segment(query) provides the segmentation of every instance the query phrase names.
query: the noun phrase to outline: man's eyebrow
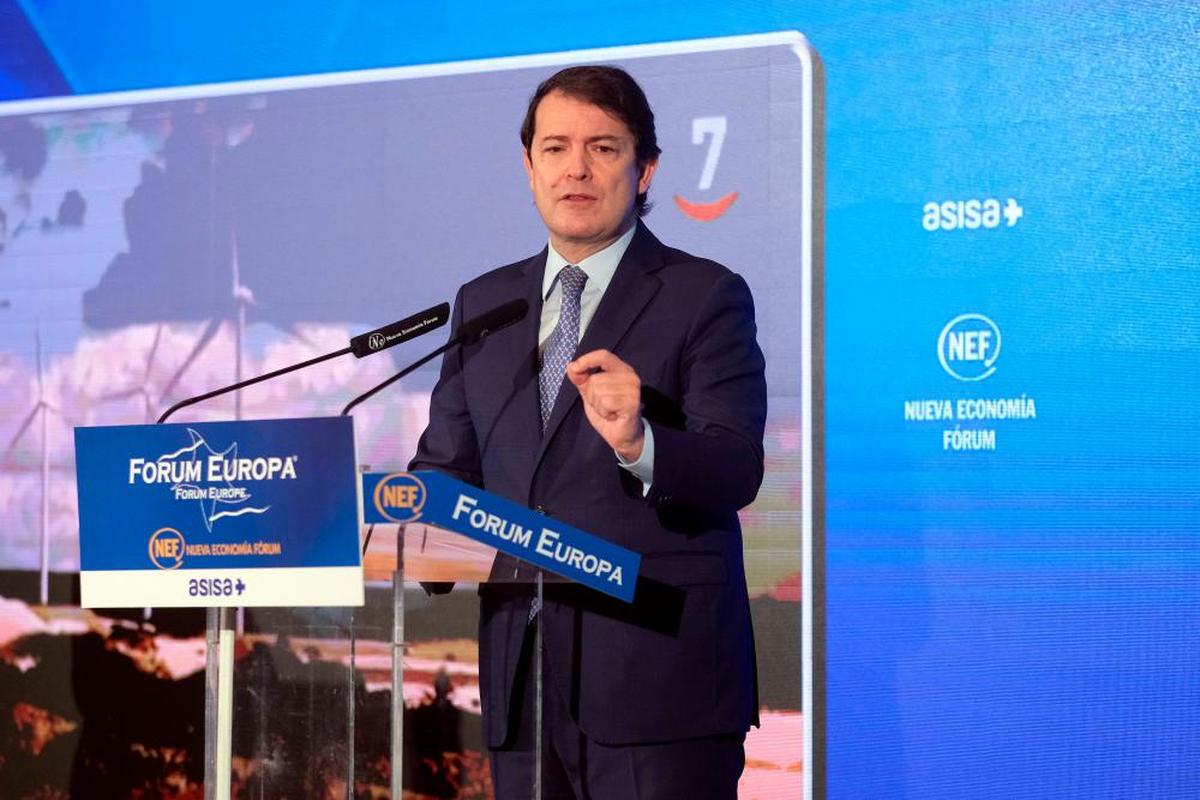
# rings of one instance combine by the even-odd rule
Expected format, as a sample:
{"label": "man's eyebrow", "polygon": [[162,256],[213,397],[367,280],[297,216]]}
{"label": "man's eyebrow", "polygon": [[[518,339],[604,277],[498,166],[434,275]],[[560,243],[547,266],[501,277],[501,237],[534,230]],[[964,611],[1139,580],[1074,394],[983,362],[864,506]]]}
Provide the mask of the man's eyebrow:
{"label": "man's eyebrow", "polygon": [[[589,143],[601,141],[607,141],[620,142],[623,138],[614,134],[602,134],[589,137],[584,141]],[[559,134],[548,134],[539,138],[539,142],[543,143],[551,141],[569,141],[570,136]]]}

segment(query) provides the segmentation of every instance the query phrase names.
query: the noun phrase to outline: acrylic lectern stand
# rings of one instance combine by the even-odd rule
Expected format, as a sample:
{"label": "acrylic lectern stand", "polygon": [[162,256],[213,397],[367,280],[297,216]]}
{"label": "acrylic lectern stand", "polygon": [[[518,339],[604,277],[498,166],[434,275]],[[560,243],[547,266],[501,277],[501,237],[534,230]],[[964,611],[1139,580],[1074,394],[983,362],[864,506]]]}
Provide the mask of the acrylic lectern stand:
{"label": "acrylic lectern stand", "polygon": [[[492,575],[498,551],[452,532],[419,523],[369,525],[364,528],[366,603],[363,608],[262,608],[230,609],[209,609],[206,674],[206,798],[404,797],[404,791],[430,797],[481,796],[489,773],[482,735],[463,735],[482,731],[475,635],[478,610],[474,584],[487,583],[527,583],[530,595],[540,597],[545,583],[565,580],[533,569]],[[535,645],[532,660],[536,731],[534,780],[529,797],[541,798],[542,671],[541,614],[531,622]],[[447,595],[430,595],[421,584],[453,581],[459,587]],[[405,623],[419,618],[419,632]]]}

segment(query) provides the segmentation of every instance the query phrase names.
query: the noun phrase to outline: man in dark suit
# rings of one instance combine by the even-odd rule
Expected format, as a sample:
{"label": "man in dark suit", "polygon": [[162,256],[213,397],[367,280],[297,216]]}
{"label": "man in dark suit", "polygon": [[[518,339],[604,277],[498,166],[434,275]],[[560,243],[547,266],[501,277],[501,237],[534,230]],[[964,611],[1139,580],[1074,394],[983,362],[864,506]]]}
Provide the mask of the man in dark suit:
{"label": "man in dark suit", "polygon": [[[531,621],[541,616],[545,678],[543,797],[608,798],[733,798],[744,763],[743,736],[757,718],[754,653],[737,510],[753,501],[762,479],[766,388],[750,293],[743,279],[720,265],[662,245],[639,220],[658,161],[653,115],[641,89],[626,72],[610,67],[575,67],[552,76],[535,91],[521,133],[531,190],[549,234],[549,247],[529,259],[489,272],[463,286],[455,301],[454,324],[514,298],[527,298],[531,312],[523,322],[446,356],[431,401],[430,421],[410,468],[441,470],[643,554],[635,602],[625,605],[583,588],[549,585],[540,605],[527,588],[490,584],[481,589],[480,676],[485,732],[498,798],[528,798],[532,781]],[[513,571],[514,563],[500,561],[497,570]]]}

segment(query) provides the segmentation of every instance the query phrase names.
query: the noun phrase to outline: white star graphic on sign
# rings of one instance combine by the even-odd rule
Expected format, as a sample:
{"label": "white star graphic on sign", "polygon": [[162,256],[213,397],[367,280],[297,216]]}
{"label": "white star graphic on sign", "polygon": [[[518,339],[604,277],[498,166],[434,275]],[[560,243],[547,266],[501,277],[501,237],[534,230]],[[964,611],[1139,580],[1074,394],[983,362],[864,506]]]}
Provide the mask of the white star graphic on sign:
{"label": "white star graphic on sign", "polygon": [[[248,506],[232,511],[217,512],[217,504],[233,505],[246,502],[252,495],[245,491],[239,498],[213,498],[208,501],[203,499],[199,500],[201,515],[207,531],[211,532],[213,523],[219,518],[239,516],[249,513],[261,515],[271,507],[256,507]],[[170,459],[187,453],[191,453],[191,461],[207,462],[207,456],[219,456],[223,458],[237,458],[237,442],[233,443],[224,451],[214,451],[201,434],[188,427],[187,431],[192,440],[191,445],[162,457],[159,461]],[[171,489],[191,489],[197,492],[204,491],[201,487],[188,483],[176,483]],[[237,488],[227,480],[223,480],[224,486],[231,490]],[[207,455],[201,453],[202,447]]]}

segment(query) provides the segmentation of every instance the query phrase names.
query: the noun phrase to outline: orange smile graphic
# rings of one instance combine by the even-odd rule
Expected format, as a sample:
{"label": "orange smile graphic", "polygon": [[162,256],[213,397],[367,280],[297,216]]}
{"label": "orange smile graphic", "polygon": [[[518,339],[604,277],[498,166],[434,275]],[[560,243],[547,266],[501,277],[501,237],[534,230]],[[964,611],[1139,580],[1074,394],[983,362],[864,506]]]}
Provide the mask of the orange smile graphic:
{"label": "orange smile graphic", "polygon": [[706,222],[712,221],[724,214],[737,198],[739,193],[734,191],[710,203],[694,203],[685,199],[678,195],[674,195],[674,200],[676,204],[685,215],[697,221]]}

